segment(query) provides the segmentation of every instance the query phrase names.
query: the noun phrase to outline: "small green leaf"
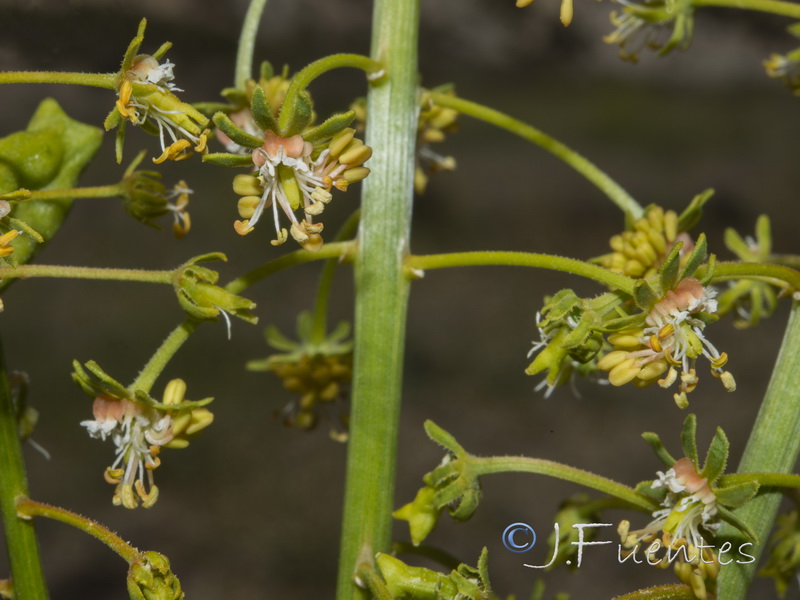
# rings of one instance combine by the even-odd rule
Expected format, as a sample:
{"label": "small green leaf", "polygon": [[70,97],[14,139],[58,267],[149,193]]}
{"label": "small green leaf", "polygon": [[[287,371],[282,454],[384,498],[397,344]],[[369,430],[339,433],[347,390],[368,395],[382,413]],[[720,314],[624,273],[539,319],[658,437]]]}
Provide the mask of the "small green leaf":
{"label": "small green leaf", "polygon": [[738,508],[751,500],[757,494],[760,484],[756,481],[749,481],[727,487],[714,489],[714,493],[717,499],[717,502],[729,508]]}
{"label": "small green leaf", "polygon": [[706,478],[712,484],[724,472],[728,457],[729,451],[729,443],[726,435],[722,429],[718,427],[709,447],[704,466],[700,476]]}
{"label": "small green leaf", "polygon": [[660,297],[652,287],[649,282],[641,278],[634,283],[633,292],[633,297],[634,301],[639,308],[649,311],[660,299]]}
{"label": "small green leaf", "polygon": [[690,413],[686,418],[683,425],[681,433],[681,440],[684,456],[690,460],[694,466],[695,470],[699,470],[699,459],[696,441],[696,430],[697,424],[696,415]]}
{"label": "small green leaf", "polygon": [[264,90],[260,85],[256,85],[253,90],[251,102],[251,111],[256,124],[263,132],[271,131],[277,134],[279,127],[265,94]]}
{"label": "small green leaf", "polygon": [[[313,107],[310,96],[307,91],[303,90],[297,95],[295,103],[291,106],[285,103],[281,108],[279,122],[287,122],[287,125],[281,132],[282,137],[289,137],[301,133],[310,123],[313,117]],[[288,116],[284,117],[285,113]]]}
{"label": "small green leaf", "polygon": [[714,189],[707,189],[694,197],[690,204],[679,217],[678,222],[678,231],[689,231],[697,224],[702,216],[702,209],[706,202],[714,195]]}
{"label": "small green leaf", "polygon": [[658,435],[651,432],[646,432],[641,434],[643,439],[651,447],[657,456],[667,468],[671,468],[675,463],[676,461],[664,447]]}
{"label": "small green leaf", "polygon": [[241,146],[252,149],[261,147],[264,143],[263,139],[256,137],[244,132],[236,126],[226,114],[219,112],[214,115],[212,120],[219,130],[226,134],[232,141]]}
{"label": "small green leaf", "polygon": [[670,251],[659,271],[660,296],[664,294],[675,287],[678,282],[678,277],[680,270],[680,252],[683,246],[683,242],[677,242]]}
{"label": "small green leaf", "polygon": [[681,274],[681,279],[691,277],[698,268],[707,259],[707,242],[705,234],[700,234],[694,248],[686,261]]}
{"label": "small green leaf", "polygon": [[313,144],[319,142],[324,141],[331,138],[350,125],[354,119],[356,114],[353,110],[347,112],[334,115],[329,118],[321,124],[307,131],[303,135],[303,139]]}
{"label": "small green leaf", "polygon": [[230,153],[209,153],[202,156],[202,161],[209,163],[227,167],[253,167],[252,157],[248,154],[243,155]]}

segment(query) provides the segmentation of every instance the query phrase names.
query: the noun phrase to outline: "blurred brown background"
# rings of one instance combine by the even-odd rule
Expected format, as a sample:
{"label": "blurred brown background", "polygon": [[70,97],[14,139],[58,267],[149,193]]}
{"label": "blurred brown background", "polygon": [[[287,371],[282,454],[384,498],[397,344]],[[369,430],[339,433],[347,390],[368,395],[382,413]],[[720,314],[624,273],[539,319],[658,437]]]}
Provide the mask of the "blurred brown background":
{"label": "blurred brown background", "polygon": [[[244,361],[269,354],[260,331],[270,323],[291,334],[297,310],[310,308],[319,265],[311,264],[264,281],[246,293],[258,303],[259,327],[234,322],[232,342],[227,342],[224,323],[204,325],[173,361],[155,391],[170,377],[185,377],[190,399],[214,395],[216,422],[185,452],[166,452],[156,478],[162,495],[154,509],[131,512],[113,506],[101,473],[113,458],[112,444],[89,439],[78,423],[90,417],[90,400],[69,380],[70,361],[95,359],[110,373],[127,383],[182,316],[170,288],[145,284],[36,280],[15,284],[6,295],[0,325],[9,365],[32,376],[31,403],[42,412],[35,439],[53,454],[50,462],[28,447],[32,496],[92,516],[143,549],[158,549],[170,558],[189,599],[333,597],[346,446],[329,441],[325,424],[310,434],[285,428],[271,415],[292,399],[270,374],[244,372]],[[697,15],[694,46],[662,59],[648,52],[637,67],[623,62],[600,38],[611,30],[608,3],[578,2],[570,29],[559,25],[555,0],[541,0],[524,10],[515,9],[512,1],[440,0],[423,4],[420,66],[424,85],[454,82],[462,96],[491,105],[544,129],[596,162],[639,200],[681,210],[695,194],[710,186],[718,190],[698,230],[707,231],[712,251],[730,258],[721,241],[726,226],[751,235],[757,214],[771,214],[776,251],[795,252],[799,190],[797,98],[763,74],[762,59],[793,48],[783,19],[712,9]],[[408,501],[442,454],[423,434],[422,423],[428,417],[450,431],[474,454],[522,454],[567,462],[631,484],[652,477],[660,465],[638,436],[653,429],[675,453],[682,414],[664,390],[613,389],[579,381],[580,398],[561,388],[546,400],[531,390],[539,382],[523,374],[542,297],[568,285],[585,295],[599,292],[597,286],[565,276],[529,270],[483,269],[432,272],[412,289],[397,495],[398,506]],[[440,148],[458,159],[459,171],[436,176],[416,206],[412,250],[418,253],[479,249],[543,251],[585,258],[606,252],[609,237],[623,228],[621,214],[600,193],[550,155],[511,136],[463,118],[461,131]],[[172,40],[177,82],[188,101],[216,100],[220,89],[232,84],[235,46],[246,2],[143,1],[136,3],[98,1],[0,2],[0,69],[114,71],[142,15],[149,19],[144,52]],[[193,232],[182,242],[132,221],[114,200],[79,200],[61,234],[38,258],[43,263],[168,269],[201,252],[224,251],[231,261],[218,267],[226,280],[290,249],[270,247],[268,226],[243,239],[234,233],[233,172],[193,160],[161,168],[167,184],[185,177],[196,192],[191,201]],[[523,561],[545,563],[543,546],[559,502],[579,489],[535,476],[505,475],[486,479],[484,501],[471,523],[456,525],[446,517],[429,541],[474,564],[482,546],[488,547],[496,592],[526,598],[538,574],[522,567]],[[709,330],[715,345],[727,352],[740,389],[729,395],[707,374],[690,400],[698,417],[701,448],[720,424],[732,439],[732,462],[738,461],[777,352],[786,318],[786,307],[754,331],[738,331],[727,321]],[[271,0],[262,25],[256,57],[296,68],[334,51],[369,52],[370,3],[359,0]],[[38,527],[53,599],[125,599],[125,565],[101,544],[61,524],[41,522]],[[571,575],[562,567],[545,575],[550,592],[570,591],[574,598],[608,598],[648,584],[673,581],[669,572],[617,564],[613,551],[588,549],[583,568]],[[38,100],[50,94],[75,118],[99,125],[113,105],[113,94],[97,89],[31,85],[0,87],[0,133],[23,129]],[[360,75],[347,72],[321,79],[311,87],[321,116],[343,108],[366,88]],[[513,555],[500,544],[500,532],[514,521],[527,521],[539,531],[540,542],[530,555]],[[111,134],[83,179],[84,186],[116,182],[124,169],[114,164]],[[352,298],[349,268],[338,276],[331,320],[349,319]],[[357,191],[339,195],[325,216],[330,231],[358,205]],[[157,140],[129,129],[125,160],[144,147],[155,153]],[[774,598],[771,582],[760,582],[751,598]],[[643,526],[648,517],[632,515]]]}

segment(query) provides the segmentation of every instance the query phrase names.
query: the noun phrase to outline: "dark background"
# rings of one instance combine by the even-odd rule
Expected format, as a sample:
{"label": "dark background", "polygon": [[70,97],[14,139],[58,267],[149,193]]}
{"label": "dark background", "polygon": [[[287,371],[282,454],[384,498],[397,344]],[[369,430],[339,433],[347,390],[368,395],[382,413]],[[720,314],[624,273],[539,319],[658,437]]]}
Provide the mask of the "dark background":
{"label": "dark background", "polygon": [[[244,372],[244,361],[269,355],[260,330],[271,323],[292,334],[297,310],[311,308],[319,265],[311,264],[268,279],[246,293],[258,303],[259,327],[235,322],[230,343],[222,323],[202,326],[175,358],[154,391],[173,376],[187,379],[189,398],[214,396],[215,424],[184,452],[166,451],[156,477],[162,495],[154,509],[131,512],[111,505],[112,488],[101,477],[113,456],[112,444],[90,439],[77,423],[90,417],[91,402],[69,379],[71,359],[96,360],[113,376],[128,383],[182,316],[170,288],[146,284],[37,280],[15,284],[6,295],[0,326],[10,368],[28,371],[32,381],[30,402],[42,412],[35,439],[52,453],[52,461],[27,448],[32,497],[86,514],[111,527],[139,548],[160,550],[170,558],[189,599],[333,596],[346,447],[328,440],[326,424],[310,434],[285,428],[271,415],[292,399],[270,374]],[[795,252],[797,224],[797,98],[763,74],[762,59],[793,48],[784,19],[710,9],[697,16],[694,46],[661,59],[648,51],[639,65],[624,64],[600,38],[611,30],[608,3],[577,2],[571,28],[559,25],[555,0],[540,0],[522,11],[509,0],[436,0],[423,6],[420,62],[424,86],[453,82],[461,95],[508,112],[552,134],[596,162],[644,204],[657,203],[679,211],[707,186],[718,190],[697,230],[707,232],[712,252],[730,259],[721,237],[728,226],[750,235],[758,213],[771,214],[776,251]],[[674,453],[683,417],[666,390],[611,389],[580,380],[580,398],[561,388],[548,399],[531,391],[538,381],[523,374],[542,297],[569,285],[584,295],[601,291],[591,283],[552,273],[505,268],[430,272],[412,289],[396,505],[408,502],[442,453],[422,432],[423,420],[432,418],[475,454],[522,454],[566,462],[631,484],[652,477],[660,464],[639,438],[641,431],[656,431]],[[623,228],[622,215],[603,195],[553,157],[520,140],[463,117],[461,131],[440,148],[458,159],[460,170],[435,177],[415,207],[412,251],[419,253],[482,249],[542,251],[585,258],[606,252],[609,237]],[[142,15],[150,19],[143,52],[172,40],[177,83],[188,101],[216,100],[220,89],[232,84],[235,46],[246,2],[140,1],[8,2],[0,0],[0,70],[115,71]],[[243,239],[232,230],[236,198],[231,189],[232,172],[193,160],[162,167],[166,183],[186,178],[192,188],[192,233],[182,242],[132,221],[115,200],[79,200],[61,234],[40,254],[39,263],[168,269],[203,251],[224,251],[231,261],[219,267],[224,281],[282,253],[269,245],[269,226]],[[484,480],[484,499],[472,522],[456,525],[446,516],[429,540],[474,565],[482,546],[488,547],[496,592],[526,598],[538,574],[522,567],[523,561],[545,563],[543,545],[560,501],[579,490],[573,485],[525,475],[501,475]],[[738,331],[727,321],[708,330],[714,344],[727,352],[740,389],[729,395],[706,371],[690,400],[699,420],[699,445],[705,447],[718,424],[730,435],[735,465],[762,397],[787,318],[786,307],[756,330]],[[296,68],[331,52],[369,52],[370,4],[359,0],[271,0],[263,22],[256,57]],[[105,547],[60,523],[39,522],[44,565],[53,598],[125,598],[125,565]],[[617,564],[613,551],[588,549],[584,567],[570,576],[563,566],[545,575],[550,592],[570,591],[575,598],[609,598],[645,585],[674,581],[671,572]],[[0,133],[23,130],[39,99],[52,94],[74,118],[100,125],[115,100],[109,91],[64,86],[25,85],[0,87]],[[346,71],[320,80],[311,87],[321,116],[343,108],[365,90],[362,76]],[[515,520],[531,523],[543,540],[530,555],[512,555],[499,543],[502,530]],[[117,181],[123,170],[113,160],[113,136],[109,135],[81,183],[93,186]],[[336,281],[331,321],[350,318],[351,278],[346,267]],[[330,232],[358,205],[356,190],[338,196],[324,216]],[[155,153],[158,141],[129,128],[126,162],[142,147]],[[754,586],[751,598],[774,598],[770,581]],[[627,517],[644,526],[647,516],[608,513],[609,523]],[[398,525],[395,537],[405,541],[408,532]]]}

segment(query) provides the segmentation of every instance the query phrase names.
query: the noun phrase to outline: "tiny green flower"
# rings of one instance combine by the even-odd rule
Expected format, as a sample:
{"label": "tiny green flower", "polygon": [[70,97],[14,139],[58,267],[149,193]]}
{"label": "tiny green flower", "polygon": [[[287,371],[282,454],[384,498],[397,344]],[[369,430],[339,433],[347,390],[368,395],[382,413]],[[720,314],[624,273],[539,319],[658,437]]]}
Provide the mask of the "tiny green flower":
{"label": "tiny green flower", "polygon": [[606,43],[618,45],[620,49],[620,58],[636,63],[642,49],[647,48],[657,51],[661,55],[665,55],[677,46],[685,50],[691,42],[693,31],[693,5],[690,0],[645,0],[641,2],[629,0],[615,0],[623,7],[621,12],[611,12],[611,22],[617,28],[603,39]]}

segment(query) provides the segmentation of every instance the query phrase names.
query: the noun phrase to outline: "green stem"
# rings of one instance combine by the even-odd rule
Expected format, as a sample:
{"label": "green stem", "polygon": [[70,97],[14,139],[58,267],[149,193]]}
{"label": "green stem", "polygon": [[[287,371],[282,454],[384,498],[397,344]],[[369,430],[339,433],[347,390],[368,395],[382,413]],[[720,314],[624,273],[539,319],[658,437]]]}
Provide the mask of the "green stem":
{"label": "green stem", "polygon": [[195,329],[199,326],[200,322],[192,319],[187,319],[173,330],[164,341],[139,374],[130,387],[131,390],[140,390],[149,393],[156,380],[172,358]]}
{"label": "green stem", "polygon": [[363,598],[365,594],[354,584],[353,576],[364,563],[371,565],[376,553],[390,550],[406,317],[410,282],[403,269],[410,237],[413,190],[412,166],[416,147],[418,66],[417,55],[419,0],[375,0],[371,57],[385,66],[388,76],[373,84],[368,93],[368,123],[366,143],[374,149],[370,176],[364,180],[358,250],[355,266],[356,286],[354,372],[337,598],[341,600]]}
{"label": "green stem", "polygon": [[649,513],[658,508],[658,504],[655,500],[638,493],[634,489],[612,480],[587,471],[552,461],[525,457],[510,456],[492,457],[475,457],[468,457],[470,472],[478,477],[491,474],[515,472],[539,474],[575,483],[583,486],[617,498],[637,508]]}
{"label": "green stem", "polygon": [[267,0],[251,0],[245,17],[240,36],[236,60],[234,86],[240,90],[244,90],[248,79],[252,78],[252,68],[255,44],[262,14]]}
{"label": "green stem", "polygon": [[7,200],[15,202],[58,200],[65,198],[75,199],[76,198],[109,198],[119,196],[124,192],[124,188],[122,184],[113,184],[113,185],[64,189],[42,190],[30,190],[22,189],[6,194],[0,195],[0,200]]}
{"label": "green stem", "polygon": [[711,6],[733,8],[756,11],[790,17],[794,19],[800,19],[800,5],[794,2],[786,2],[778,0],[692,0],[692,4],[696,7]]}
{"label": "green stem", "polygon": [[296,265],[319,260],[334,258],[348,259],[355,248],[354,242],[327,243],[319,251],[314,253],[304,250],[298,250],[290,253],[268,262],[229,282],[225,287],[228,292],[238,295],[255,283],[283,269]]}
{"label": "green stem", "polygon": [[0,279],[27,278],[43,277],[56,278],[99,280],[133,281],[149,283],[172,284],[173,271],[153,271],[134,269],[101,268],[49,265],[19,265],[15,267],[0,267]]}
{"label": "green stem", "polygon": [[117,73],[102,74],[88,73],[46,72],[20,71],[16,72],[0,72],[0,84],[43,83],[80,85],[103,88],[112,90],[116,89]]}
{"label": "green stem", "polygon": [[761,487],[800,488],[800,475],[793,474],[771,473],[736,473],[723,476],[716,485],[718,487],[726,487],[754,480],[758,482]]}
{"label": "green stem", "polygon": [[[283,103],[284,107],[294,107],[301,92],[306,89],[313,80],[331,70],[346,67],[356,68],[365,71],[369,77],[381,72],[384,68],[381,63],[368,57],[355,54],[335,54],[312,62],[294,76],[288,89]],[[281,110],[279,118],[279,126],[283,131],[288,127],[293,115],[291,110]],[[370,162],[371,167],[376,163]]]}
{"label": "green stem", "polygon": [[502,251],[477,251],[431,255],[409,256],[406,261],[406,267],[410,270],[425,270],[452,267],[492,265],[534,267],[554,270],[570,273],[591,279],[632,295],[634,280],[623,275],[615,273],[603,267],[575,259],[544,254]]}
{"label": "green stem", "polygon": [[48,593],[45,583],[33,523],[18,517],[16,507],[17,500],[28,496],[27,483],[17,423],[17,415],[12,398],[1,345],[0,346],[0,509],[16,598],[23,600],[47,600]]}
{"label": "green stem", "polygon": [[531,126],[510,116],[480,104],[446,94],[433,92],[432,97],[434,104],[452,108],[461,113],[486,122],[506,130],[535,144],[563,161],[577,171],[593,184],[627,215],[636,220],[643,216],[643,208],[620,185],[587,159],[554,138]]}
{"label": "green stem", "polygon": [[17,512],[21,518],[43,517],[56,520],[81,530],[99,540],[105,544],[130,564],[140,555],[139,550],[127,543],[116,534],[97,522],[62,508],[34,501],[26,498],[17,503]]}
{"label": "green stem", "polygon": [[[795,301],[777,361],[765,396],[737,471],[741,473],[789,473],[794,469],[800,449],[800,345],[800,304]],[[721,570],[719,582],[719,597],[728,600],[744,600],[758,565],[758,560],[764,548],[782,497],[780,490],[771,490],[761,494],[734,512],[751,526],[760,541],[750,549],[756,560],[749,564],[729,564]],[[724,524],[719,536],[734,538],[742,536],[732,526]]]}
{"label": "green stem", "polygon": [[[330,290],[337,267],[341,262],[339,258],[334,258],[326,261],[321,274],[317,288],[315,307],[313,317],[311,339],[311,343],[322,343],[326,337],[327,329],[327,318]],[[356,210],[342,227],[335,238],[336,241],[342,241],[353,237],[357,230],[360,217],[360,211]]]}
{"label": "green stem", "polygon": [[697,600],[690,586],[681,584],[671,584],[669,585],[659,586],[640,590],[617,597],[613,600]]}
{"label": "green stem", "polygon": [[[714,265],[713,281],[722,280],[747,278],[758,279],[769,279],[787,282],[794,290],[800,290],[800,272],[792,268],[780,265],[736,262],[719,262]],[[701,279],[706,270],[705,266],[697,270],[696,276]]]}

